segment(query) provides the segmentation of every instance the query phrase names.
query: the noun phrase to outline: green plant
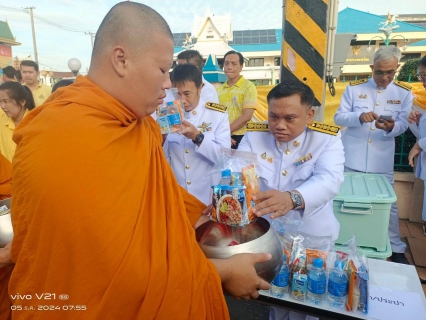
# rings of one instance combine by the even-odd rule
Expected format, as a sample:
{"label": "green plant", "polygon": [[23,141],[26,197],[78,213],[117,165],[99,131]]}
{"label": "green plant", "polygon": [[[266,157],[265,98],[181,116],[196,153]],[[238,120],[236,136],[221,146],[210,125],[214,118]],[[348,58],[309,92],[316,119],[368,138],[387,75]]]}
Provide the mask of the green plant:
{"label": "green plant", "polygon": [[399,73],[397,77],[397,80],[406,82],[410,81],[412,82],[417,81],[416,77],[418,64],[420,60],[421,59],[410,59],[405,62],[405,63],[401,68]]}

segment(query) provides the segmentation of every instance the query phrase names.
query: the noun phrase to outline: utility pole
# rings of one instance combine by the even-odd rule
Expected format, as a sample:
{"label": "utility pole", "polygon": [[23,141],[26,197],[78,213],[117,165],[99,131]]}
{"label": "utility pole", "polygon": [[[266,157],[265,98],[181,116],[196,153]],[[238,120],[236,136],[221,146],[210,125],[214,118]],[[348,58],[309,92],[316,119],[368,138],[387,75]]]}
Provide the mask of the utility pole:
{"label": "utility pole", "polygon": [[31,18],[32,34],[33,39],[34,53],[35,61],[38,65],[38,56],[36,42],[35,30],[34,26],[33,9],[37,9],[34,7],[27,7],[26,10],[29,10]]}
{"label": "utility pole", "polygon": [[85,32],[85,35],[89,34],[91,38],[91,42],[92,48],[93,50],[94,44],[94,37],[95,33],[91,32]]}

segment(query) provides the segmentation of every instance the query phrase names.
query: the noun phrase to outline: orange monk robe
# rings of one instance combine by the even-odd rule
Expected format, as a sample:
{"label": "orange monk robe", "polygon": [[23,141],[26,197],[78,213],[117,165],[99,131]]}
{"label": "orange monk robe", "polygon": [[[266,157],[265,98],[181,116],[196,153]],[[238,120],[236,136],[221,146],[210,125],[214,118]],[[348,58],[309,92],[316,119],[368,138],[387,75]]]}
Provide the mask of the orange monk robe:
{"label": "orange monk robe", "polygon": [[[9,285],[9,293],[31,294],[54,293],[57,299],[45,304],[84,306],[85,311],[13,311],[13,319],[208,319],[229,319],[219,276],[213,264],[205,258],[196,241],[193,225],[205,206],[180,188],[163,154],[158,124],[150,117],[139,120],[124,106],[85,77],[79,77],[74,84],[66,88],[25,117],[15,132],[14,139],[18,145],[14,160],[14,191],[12,207],[15,232],[11,255],[16,263]],[[60,294],[68,294],[69,300],[58,300]],[[32,305],[40,305],[39,301],[32,300]]]}
{"label": "orange monk robe", "polygon": [[[8,294],[8,284],[9,280],[13,267],[13,266],[8,267],[0,268],[0,319],[5,320],[10,318],[11,301]],[[10,162],[0,153],[0,200],[6,199],[11,197],[12,179],[12,166]]]}
{"label": "orange monk robe", "polygon": [[12,179],[12,166],[10,162],[0,153],[0,200],[6,199],[11,197]]}

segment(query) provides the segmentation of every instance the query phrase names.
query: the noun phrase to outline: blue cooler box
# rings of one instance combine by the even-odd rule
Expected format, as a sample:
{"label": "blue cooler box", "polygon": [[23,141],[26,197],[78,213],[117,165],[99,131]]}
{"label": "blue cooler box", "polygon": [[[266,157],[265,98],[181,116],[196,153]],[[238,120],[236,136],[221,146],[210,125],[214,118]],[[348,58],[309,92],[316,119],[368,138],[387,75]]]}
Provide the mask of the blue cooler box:
{"label": "blue cooler box", "polygon": [[355,234],[357,245],[363,247],[375,248],[378,251],[387,251],[389,218],[391,206],[396,200],[395,192],[385,176],[378,174],[352,173],[344,173],[344,181],[338,194],[334,199],[333,204],[334,213],[340,224],[340,232],[336,243],[343,244],[347,241]]}

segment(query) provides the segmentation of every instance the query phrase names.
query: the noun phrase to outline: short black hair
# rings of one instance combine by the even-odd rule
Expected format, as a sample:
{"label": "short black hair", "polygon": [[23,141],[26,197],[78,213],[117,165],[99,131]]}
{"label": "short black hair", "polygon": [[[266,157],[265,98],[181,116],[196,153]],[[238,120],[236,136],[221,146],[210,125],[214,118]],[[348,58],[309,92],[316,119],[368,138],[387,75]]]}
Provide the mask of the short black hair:
{"label": "short black hair", "polygon": [[244,59],[243,55],[239,52],[232,50],[230,51],[229,51],[225,54],[223,60],[224,58],[224,62],[227,56],[233,54],[237,54],[239,57],[240,66],[241,65],[245,64],[244,63]]}
{"label": "short black hair", "polygon": [[74,80],[68,79],[63,79],[61,80],[56,83],[55,84],[52,89],[52,93],[53,93],[58,89],[62,87],[67,86],[73,84]]}
{"label": "short black hair", "polygon": [[182,52],[176,57],[179,59],[186,60],[187,63],[190,63],[195,65],[202,70],[204,65],[204,60],[200,53],[196,50],[186,50]]}
{"label": "short black hair", "polygon": [[39,70],[39,65],[35,62],[31,60],[24,60],[21,62],[21,66],[27,66],[34,67],[35,71],[38,72]]}
{"label": "short black hair", "polygon": [[288,80],[282,82],[277,85],[268,93],[267,98],[268,103],[273,99],[277,99],[287,97],[294,95],[299,95],[301,100],[301,104],[309,107],[313,106],[315,100],[315,96],[311,88],[307,85],[299,81],[292,80]]}
{"label": "short black hair", "polygon": [[16,71],[14,67],[10,66],[7,66],[3,68],[3,74],[7,76],[6,77],[10,79],[14,79],[15,77]]}
{"label": "short black hair", "polygon": [[31,91],[27,86],[23,85],[18,82],[6,82],[0,85],[0,91],[6,91],[10,99],[14,100],[15,102],[19,104],[20,102],[25,100],[25,104],[24,107],[29,110],[31,110],[35,108],[35,103],[32,92]]}
{"label": "short black hair", "polygon": [[194,65],[186,63],[187,64],[180,64],[176,66],[173,70],[171,74],[171,79],[172,83],[176,83],[193,82],[195,83],[196,87],[200,87],[202,83],[202,73],[200,69]]}
{"label": "short black hair", "polygon": [[419,67],[421,66],[426,67],[426,55],[424,56],[423,56],[422,60],[421,58],[418,64],[418,68]]}

